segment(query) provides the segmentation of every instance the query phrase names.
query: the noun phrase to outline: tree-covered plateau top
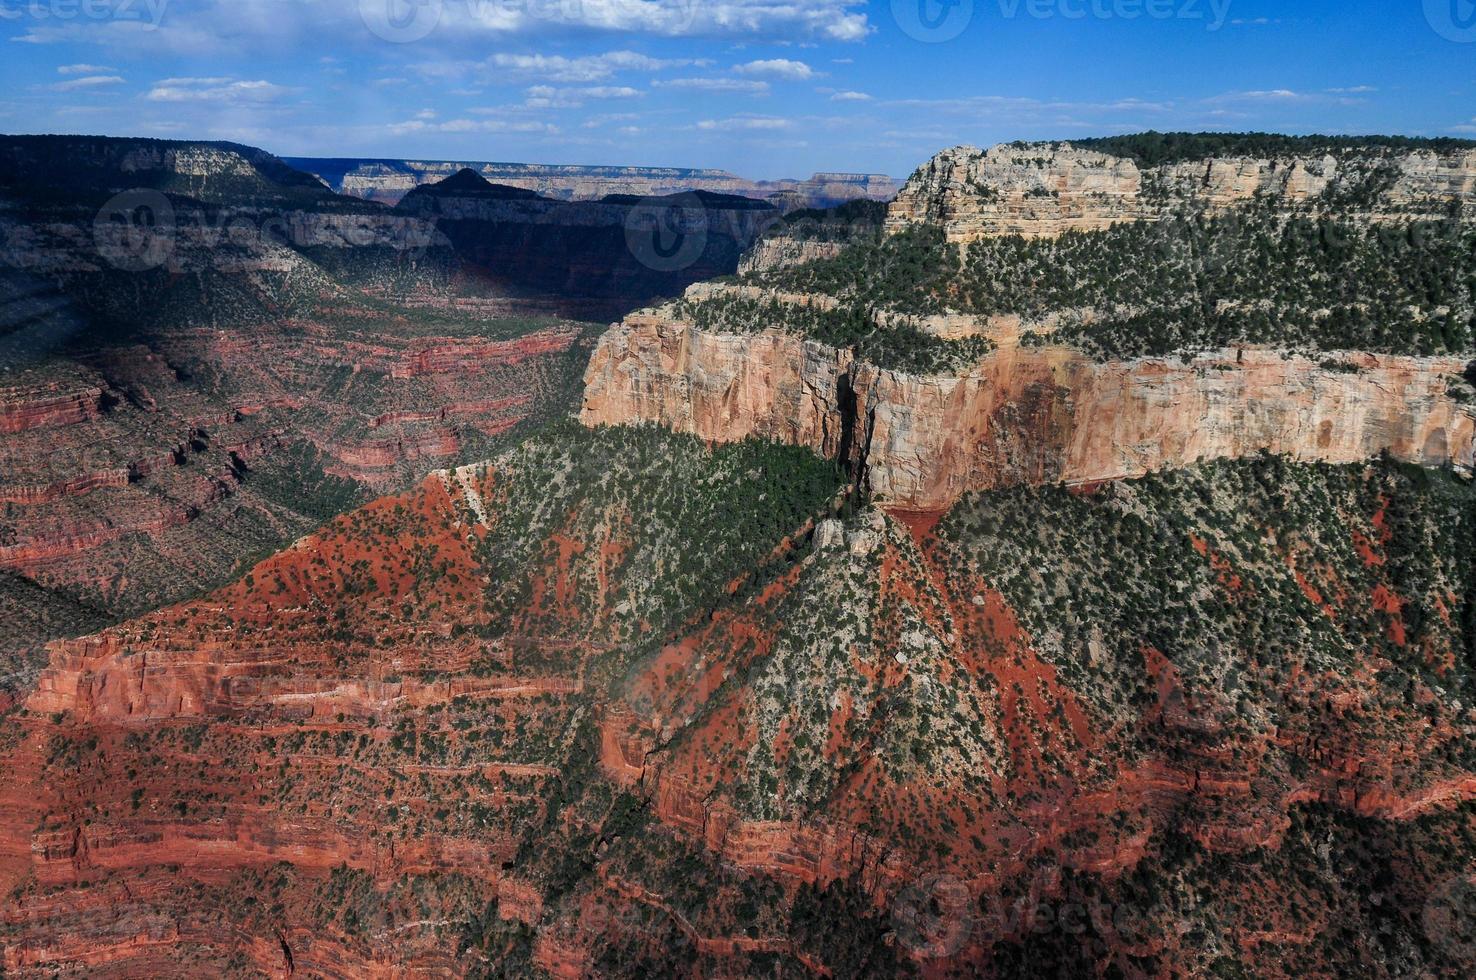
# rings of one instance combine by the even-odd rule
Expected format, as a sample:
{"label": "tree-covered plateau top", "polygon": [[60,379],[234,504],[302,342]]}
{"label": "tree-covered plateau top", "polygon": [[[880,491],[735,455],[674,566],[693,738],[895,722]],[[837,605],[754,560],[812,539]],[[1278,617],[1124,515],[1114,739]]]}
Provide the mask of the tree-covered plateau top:
{"label": "tree-covered plateau top", "polygon": [[1071,146],[1132,159],[1142,168],[1221,157],[1284,158],[1331,155],[1335,157],[1390,155],[1426,150],[1438,153],[1450,153],[1476,150],[1476,141],[1451,138],[1423,138],[1399,136],[1338,136],[1316,135],[1292,136],[1267,133],[1160,132],[1150,131],[1136,134],[1070,140]]}
{"label": "tree-covered plateau top", "polygon": [[837,257],[749,278],[752,283],[831,295],[859,304],[917,314],[956,311],[981,315],[1017,314],[1028,320],[1055,315],[1060,321],[1049,340],[1078,347],[1101,359],[1155,355],[1240,344],[1419,355],[1476,353],[1476,228],[1455,222],[1361,225],[1326,217],[1290,217],[1259,208],[1214,217],[1182,212],[1158,222],[1127,223],[1099,231],[1069,232],[1055,238],[994,237],[959,247],[946,242],[940,229],[918,226],[878,241],[853,243]]}
{"label": "tree-covered plateau top", "polygon": [[876,238],[882,229],[888,209],[887,203],[868,199],[856,199],[831,208],[807,208],[791,212],[767,231],[769,236],[809,241],[844,242]]}
{"label": "tree-covered plateau top", "polygon": [[684,300],[675,304],[675,316],[702,331],[718,333],[750,333],[772,328],[836,348],[852,350],[856,357],[878,367],[914,374],[949,373],[967,369],[993,349],[992,343],[983,337],[945,339],[926,332],[914,323],[894,320],[884,325],[878,322],[877,308],[857,301],[833,310],[752,298],[724,297],[695,302]]}

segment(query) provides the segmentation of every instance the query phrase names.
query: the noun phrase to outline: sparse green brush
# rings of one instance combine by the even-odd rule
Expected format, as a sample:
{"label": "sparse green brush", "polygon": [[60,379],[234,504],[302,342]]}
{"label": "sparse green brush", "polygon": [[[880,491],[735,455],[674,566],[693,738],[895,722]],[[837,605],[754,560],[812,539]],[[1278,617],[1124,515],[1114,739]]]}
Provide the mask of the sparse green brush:
{"label": "sparse green brush", "polygon": [[1132,159],[1142,168],[1190,161],[1229,157],[1273,158],[1333,156],[1339,158],[1389,157],[1419,150],[1447,153],[1466,152],[1476,147],[1476,141],[1452,138],[1425,138],[1394,136],[1339,136],[1317,135],[1295,136],[1266,133],[1203,133],[1150,131],[1129,135],[1075,139],[1069,141],[1073,147]]}
{"label": "sparse green brush", "polygon": [[851,349],[857,357],[879,367],[917,374],[952,372],[971,366],[994,348],[991,342],[981,336],[952,340],[931,335],[912,322],[892,322],[879,326],[875,309],[856,304],[833,310],[746,298],[727,297],[695,302],[683,301],[676,307],[676,315],[706,332],[744,333],[775,329],[833,347]]}
{"label": "sparse green brush", "polygon": [[[979,574],[1002,592],[1030,630],[1037,648],[1108,714],[1143,699],[1143,648],[1157,649],[1175,664],[1187,684],[1235,724],[1236,707],[1270,712],[1294,669],[1343,672],[1372,646],[1389,659],[1391,687],[1418,678],[1452,691],[1468,691],[1476,682],[1476,573],[1468,559],[1476,550],[1476,490],[1452,474],[1383,461],[1353,467],[1294,463],[1271,457],[1207,464],[1110,486],[1095,494],[1075,494],[1062,487],[1009,490],[969,495],[938,525],[959,577]],[[1288,563],[1304,552],[1360,598],[1329,619],[1310,598]],[[1401,597],[1406,645],[1391,642],[1388,618],[1367,598],[1381,582]],[[1357,539],[1378,540],[1373,515],[1389,530],[1380,565],[1368,566],[1357,551]],[[1455,669],[1437,676],[1423,650],[1452,649]],[[1237,584],[1230,586],[1200,550],[1225,557]],[[1317,588],[1310,558],[1303,579]]]}
{"label": "sparse green brush", "polygon": [[949,309],[978,314],[1018,314],[1027,319],[1059,315],[1055,331],[1026,336],[1027,342],[1071,344],[1102,358],[1143,356],[1245,343],[1328,350],[1367,350],[1401,354],[1476,353],[1476,228],[1449,221],[1368,226],[1330,217],[1297,217],[1253,207],[1214,218],[1185,213],[1156,222],[1127,223],[1103,231],[1070,232],[1055,238],[995,237],[958,247],[945,243],[940,229],[918,226],[877,242],[851,245],[838,257],[766,275],[763,284],[839,296],[856,305],[923,314]]}
{"label": "sparse green brush", "polygon": [[[639,623],[654,636],[662,635],[677,619],[762,563],[765,555],[834,497],[844,481],[838,467],[804,449],[751,440],[707,449],[699,440],[650,425],[589,429],[569,420],[552,425],[495,462],[495,507],[499,515],[479,549],[491,581],[490,606],[505,628],[512,614],[528,608],[534,585],[529,573],[556,557],[551,539],[555,533],[578,539],[585,548],[598,548],[607,534],[621,545],[623,568],[617,579],[629,591],[604,597],[614,613],[612,641],[637,635]],[[592,600],[596,583],[580,581],[572,599],[581,609]]]}

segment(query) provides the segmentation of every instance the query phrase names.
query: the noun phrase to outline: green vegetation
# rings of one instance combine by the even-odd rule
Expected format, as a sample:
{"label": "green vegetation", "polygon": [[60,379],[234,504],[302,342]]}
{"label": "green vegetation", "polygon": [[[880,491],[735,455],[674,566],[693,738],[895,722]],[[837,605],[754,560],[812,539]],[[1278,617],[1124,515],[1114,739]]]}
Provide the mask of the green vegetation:
{"label": "green vegetation", "polygon": [[[662,634],[691,610],[721,593],[726,584],[751,572],[776,545],[834,498],[844,481],[837,466],[803,449],[754,440],[708,448],[693,437],[676,435],[654,425],[588,429],[573,422],[561,422],[517,447],[496,463],[496,509],[500,515],[479,550],[492,581],[491,606],[509,624],[514,613],[587,619],[599,604],[614,611],[617,635]],[[603,594],[601,582],[582,579],[572,583],[567,596],[576,608],[558,610],[555,596],[534,594],[549,587],[530,578],[531,569],[558,564],[556,535],[576,539],[591,547],[615,534],[622,542],[614,594]]]}
{"label": "green vegetation", "polygon": [[[1144,688],[1144,648],[1156,649],[1174,663],[1197,710],[1232,727],[1275,711],[1301,671],[1343,673],[1374,649],[1389,661],[1384,686],[1397,700],[1427,682],[1455,692],[1476,689],[1476,572],[1468,557],[1476,551],[1476,489],[1452,474],[1383,461],[1361,467],[1303,464],[1265,457],[1205,464],[1079,494],[1064,488],[1015,489],[968,496],[939,525],[961,578],[979,574],[1003,593],[1046,655],[1077,690],[1097,699],[1108,714],[1152,697]],[[1395,614],[1371,598],[1379,587],[1401,598]],[[1323,613],[1319,602],[1347,595],[1334,618]]]}
{"label": "green vegetation", "polygon": [[1476,141],[1451,138],[1422,138],[1398,136],[1331,136],[1319,135],[1291,136],[1267,133],[1161,132],[1150,131],[1136,134],[1070,140],[1071,146],[1133,159],[1141,168],[1220,157],[1282,158],[1332,155],[1336,157],[1403,154],[1421,149],[1445,154],[1476,149]]}
{"label": "green vegetation", "polygon": [[950,341],[927,333],[914,323],[898,318],[879,326],[877,309],[854,305],[832,310],[794,304],[726,296],[697,303],[680,301],[675,314],[705,332],[744,333],[773,328],[833,347],[849,349],[859,358],[880,367],[918,374],[949,372],[969,368],[992,349],[992,344],[980,336]]}
{"label": "green vegetation", "polygon": [[847,242],[878,238],[889,206],[884,202],[865,199],[856,199],[835,207],[823,209],[802,209],[791,212],[768,231],[768,236],[789,238],[806,241]]}
{"label": "green vegetation", "polygon": [[1181,215],[1158,222],[1123,224],[1104,231],[1067,233],[1055,239],[989,238],[960,249],[947,245],[938,229],[916,228],[878,242],[853,245],[836,258],[786,270],[771,277],[778,288],[827,293],[855,303],[923,314],[949,308],[982,315],[1006,313],[1034,319],[1056,314],[1061,321],[1053,333],[1036,334],[1035,341],[1074,344],[1101,358],[1142,356],[1245,343],[1329,350],[1354,349],[1403,354],[1471,353],[1476,350],[1476,229],[1450,222],[1361,227],[1335,219],[1287,218],[1262,209],[1215,218]]}

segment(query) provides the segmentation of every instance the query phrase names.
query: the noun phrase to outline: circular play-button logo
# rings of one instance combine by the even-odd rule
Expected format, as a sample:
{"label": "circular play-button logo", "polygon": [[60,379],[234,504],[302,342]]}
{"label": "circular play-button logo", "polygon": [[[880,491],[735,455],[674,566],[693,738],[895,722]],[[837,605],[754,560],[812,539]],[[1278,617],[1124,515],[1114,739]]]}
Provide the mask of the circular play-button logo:
{"label": "circular play-button logo", "polygon": [[120,193],[109,200],[99,211],[94,222],[94,243],[100,256],[116,268],[127,272],[141,272],[157,268],[165,264],[173,253],[176,242],[176,216],[170,200],[162,193],[149,189],[137,189]]}
{"label": "circular play-button logo", "polygon": [[706,247],[708,236],[707,210],[695,192],[667,197],[645,199],[633,206],[625,221],[625,236],[628,249],[643,265],[660,272],[675,272],[689,267],[701,257]]}
{"label": "circular play-button logo", "polygon": [[1424,11],[1427,20],[1436,33],[1448,40],[1458,43],[1467,43],[1476,42],[1476,0],[1424,0]]}
{"label": "circular play-button logo", "polygon": [[423,39],[435,29],[442,16],[444,0],[359,0],[360,17],[373,35],[392,43],[409,43]]}

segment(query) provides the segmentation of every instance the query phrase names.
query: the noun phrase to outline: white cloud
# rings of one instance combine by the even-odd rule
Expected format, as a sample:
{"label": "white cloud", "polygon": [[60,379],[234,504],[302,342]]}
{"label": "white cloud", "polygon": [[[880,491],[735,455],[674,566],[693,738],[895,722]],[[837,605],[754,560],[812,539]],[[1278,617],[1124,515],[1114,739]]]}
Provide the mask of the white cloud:
{"label": "white cloud", "polygon": [[62,75],[95,75],[115,73],[119,70],[111,66],[87,64],[59,65],[56,71]]}
{"label": "white cloud", "polygon": [[440,122],[418,118],[388,126],[388,131],[395,135],[405,135],[427,133],[512,133],[543,135],[557,135],[560,131],[557,126],[546,122],[491,119],[477,119],[459,118]]}
{"label": "white cloud", "polygon": [[767,60],[758,60],[734,67],[734,71],[740,74],[771,77],[785,80],[798,81],[813,78],[816,74],[812,68],[804,62],[786,59],[769,59]]}
{"label": "white cloud", "polygon": [[289,93],[289,89],[264,80],[236,80],[225,77],[204,77],[200,78],[170,78],[159,81],[147,94],[148,100],[165,102],[263,103],[273,101]]}
{"label": "white cloud", "polygon": [[1282,88],[1225,93],[1205,100],[1208,105],[1244,103],[1263,105],[1330,105],[1353,106],[1365,104],[1366,100],[1355,97],[1361,94],[1367,94],[1378,90],[1367,85],[1349,88],[1332,88],[1321,91],[1305,92]]}
{"label": "white cloud", "polygon": [[872,97],[864,92],[854,91],[841,91],[835,93],[830,96],[830,101],[841,102],[860,102],[871,101]]}
{"label": "white cloud", "polygon": [[[585,0],[578,2],[512,3],[483,1],[445,4],[436,37],[454,36],[455,32],[500,34],[545,31],[561,27],[593,29],[616,33],[667,36],[747,36],[789,39],[811,37],[840,41],[859,41],[871,32],[863,0],[805,0],[786,2],[767,0]],[[358,0],[333,0],[339,4]]]}
{"label": "white cloud", "polygon": [[593,86],[576,90],[583,96],[595,99],[620,99],[641,97],[644,93],[635,88],[627,86]]}
{"label": "white cloud", "polygon": [[1288,89],[1274,89],[1270,90],[1257,90],[1227,93],[1207,99],[1210,103],[1223,102],[1247,101],[1256,102],[1289,102],[1306,100],[1310,96]]}
{"label": "white cloud", "polygon": [[769,116],[743,115],[719,120],[708,119],[697,122],[697,129],[712,131],[764,131],[785,130],[793,127],[795,123],[791,119]]}
{"label": "white cloud", "polygon": [[652,86],[658,88],[684,89],[715,92],[739,92],[757,95],[769,93],[769,83],[760,80],[704,77],[693,77],[651,81]]}
{"label": "white cloud", "polygon": [[537,109],[546,108],[579,108],[588,99],[602,100],[638,98],[643,97],[645,93],[638,89],[627,86],[592,86],[565,88],[558,88],[546,85],[536,85],[528,88],[524,107]]}
{"label": "white cloud", "polygon": [[123,77],[115,75],[92,75],[72,79],[51,85],[51,90],[59,92],[66,92],[121,84],[126,81]]}
{"label": "white cloud", "polygon": [[641,118],[639,113],[611,113],[588,118],[582,124],[583,128],[592,129],[619,122],[630,122]]}
{"label": "white cloud", "polygon": [[484,67],[493,75],[511,73],[525,77],[536,77],[552,81],[573,83],[603,81],[619,71],[639,71],[652,72],[671,68],[692,66],[695,62],[691,59],[659,59],[630,51],[623,50],[571,58],[560,55],[498,53],[489,58]]}

